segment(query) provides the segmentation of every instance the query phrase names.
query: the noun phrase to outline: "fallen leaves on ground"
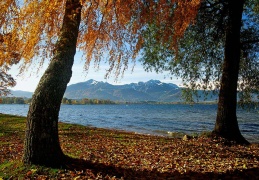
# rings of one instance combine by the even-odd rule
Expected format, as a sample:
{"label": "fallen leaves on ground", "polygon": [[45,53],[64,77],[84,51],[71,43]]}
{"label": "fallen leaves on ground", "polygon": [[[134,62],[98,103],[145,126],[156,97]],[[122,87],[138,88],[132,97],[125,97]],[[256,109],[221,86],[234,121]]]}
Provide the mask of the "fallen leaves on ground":
{"label": "fallen leaves on ground", "polygon": [[[214,139],[206,137],[192,138],[185,141],[181,139],[137,134],[120,131],[78,126],[71,125],[69,128],[63,128],[61,123],[60,134],[60,142],[64,153],[72,157],[67,163],[66,167],[58,169],[54,172],[50,173],[50,169],[46,168],[34,167],[25,171],[22,178],[35,179],[117,179],[236,179],[259,179],[259,144],[253,144],[249,146],[244,146],[232,144],[227,144],[219,139]],[[17,133],[13,133],[6,136],[0,136],[0,165],[5,162],[10,162],[22,159],[23,143],[24,137]]]}

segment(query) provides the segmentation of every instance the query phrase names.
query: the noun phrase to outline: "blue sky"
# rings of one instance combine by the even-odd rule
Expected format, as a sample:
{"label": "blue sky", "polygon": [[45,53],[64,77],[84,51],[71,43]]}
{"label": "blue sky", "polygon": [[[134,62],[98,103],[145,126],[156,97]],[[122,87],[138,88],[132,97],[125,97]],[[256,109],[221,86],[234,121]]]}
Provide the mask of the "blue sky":
{"label": "blue sky", "polygon": [[[168,75],[168,73],[158,74],[154,72],[145,72],[141,64],[137,62],[134,67],[134,71],[132,72],[133,63],[129,65],[129,69],[124,73],[124,77],[119,76],[118,80],[115,82],[115,76],[111,75],[109,79],[105,79],[106,70],[108,69],[108,64],[101,63],[98,71],[93,65],[91,65],[87,74],[84,70],[84,62],[79,55],[75,55],[75,62],[73,68],[73,74],[71,79],[68,85],[86,81],[90,79],[94,79],[94,80],[107,82],[114,85],[125,84],[142,81],[145,82],[152,79],[159,80],[163,82],[172,83],[179,85],[181,85],[181,80],[175,78],[171,79]],[[13,67],[10,72],[17,81],[17,85],[10,89],[16,90],[20,90],[33,92],[35,89],[40,79],[48,64],[48,62],[46,62],[40,71],[37,73],[37,67],[33,66],[27,71],[22,75],[17,76],[19,71],[17,66]]]}

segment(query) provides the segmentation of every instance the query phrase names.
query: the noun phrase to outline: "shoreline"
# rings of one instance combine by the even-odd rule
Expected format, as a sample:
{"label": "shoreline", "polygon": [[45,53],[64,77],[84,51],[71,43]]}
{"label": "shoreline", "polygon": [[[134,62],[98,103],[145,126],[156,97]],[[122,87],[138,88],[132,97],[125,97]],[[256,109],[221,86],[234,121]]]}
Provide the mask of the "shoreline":
{"label": "shoreline", "polygon": [[[63,123],[73,125],[77,125],[89,128],[93,128],[105,130],[117,131],[123,133],[127,133],[143,135],[158,137],[171,138],[175,138],[180,139],[184,137],[186,135],[195,138],[197,138],[201,136],[209,136],[212,131],[190,131],[192,132],[184,131],[180,132],[176,131],[172,131],[156,130],[153,131],[151,130],[132,131],[124,129],[120,129],[105,127],[98,127],[90,125],[85,125],[83,124],[66,121],[59,120],[59,123]],[[241,132],[244,137],[252,144],[259,144],[259,137],[258,139],[255,137],[247,135],[246,134]],[[26,118],[26,116],[24,116],[13,114],[8,114],[0,113],[0,114],[4,115],[8,115],[21,117]]]}
{"label": "shoreline", "polygon": [[63,179],[99,179],[117,179],[181,179],[224,179],[229,177],[239,179],[256,179],[259,175],[259,144],[252,144],[248,146],[243,146],[232,144],[226,144],[218,140],[213,139],[206,137],[189,138],[185,139],[160,137],[156,136],[139,134],[118,130],[111,130],[102,128],[90,127],[79,125],[63,123],[59,123],[59,135],[61,147],[64,153],[74,159],[74,164],[69,163],[67,167],[54,170],[48,167],[30,166],[25,166],[20,162],[23,154],[25,124],[26,118],[12,115],[6,115],[0,114],[0,142],[1,146],[0,155],[0,179],[8,179],[11,177],[15,179]]}

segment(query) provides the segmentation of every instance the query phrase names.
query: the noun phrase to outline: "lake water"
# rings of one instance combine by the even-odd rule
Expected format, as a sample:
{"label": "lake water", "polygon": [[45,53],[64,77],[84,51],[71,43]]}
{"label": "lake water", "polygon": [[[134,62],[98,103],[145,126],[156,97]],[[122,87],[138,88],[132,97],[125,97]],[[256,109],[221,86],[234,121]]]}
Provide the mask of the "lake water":
{"label": "lake water", "polygon": [[[215,122],[217,109],[217,105],[160,105],[140,104],[128,105],[123,104],[119,105],[62,105],[61,108],[59,118],[61,122],[74,123],[89,126],[113,129],[124,130],[132,132],[165,136],[170,135],[170,132],[175,132],[191,134],[213,130]],[[251,142],[259,142],[259,115],[258,111],[248,112],[238,108],[237,115],[240,129],[243,135]],[[26,116],[29,105],[6,105],[0,104],[0,113],[19,115]]]}

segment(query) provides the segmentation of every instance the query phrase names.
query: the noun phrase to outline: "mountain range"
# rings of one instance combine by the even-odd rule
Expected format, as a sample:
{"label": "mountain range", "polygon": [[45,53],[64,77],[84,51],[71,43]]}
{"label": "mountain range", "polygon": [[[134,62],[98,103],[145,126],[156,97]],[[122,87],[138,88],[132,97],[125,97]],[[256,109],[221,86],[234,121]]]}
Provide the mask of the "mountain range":
{"label": "mountain range", "polygon": [[16,97],[31,98],[33,94],[32,92],[31,92],[19,90],[11,90],[9,95],[7,96],[10,97]]}
{"label": "mountain range", "polygon": [[[142,82],[126,84],[122,85],[113,85],[106,82],[98,81],[92,79],[85,82],[76,83],[68,86],[64,95],[67,99],[81,99],[85,98],[92,99],[102,99],[123,102],[138,102],[145,101],[168,102],[179,102],[183,101],[181,98],[181,88],[176,85],[172,83],[165,83],[158,80],[150,80],[146,82]],[[21,91],[12,91],[12,96],[21,97],[31,97],[32,93]],[[216,94],[213,96],[209,95],[207,101],[215,101],[217,98]],[[201,94],[201,92],[198,93]],[[203,101],[203,99],[200,100]]]}
{"label": "mountain range", "polygon": [[144,101],[156,101],[165,102],[178,100],[181,94],[178,86],[174,84],[170,83],[163,83],[157,80],[152,80],[145,82],[132,83],[128,84],[120,85],[113,85],[106,82],[99,82],[91,79],[85,82],[79,83],[72,85],[68,86],[66,91],[64,97],[71,98],[79,99],[83,98],[98,99],[109,99],[113,101],[127,101],[131,102]]}

